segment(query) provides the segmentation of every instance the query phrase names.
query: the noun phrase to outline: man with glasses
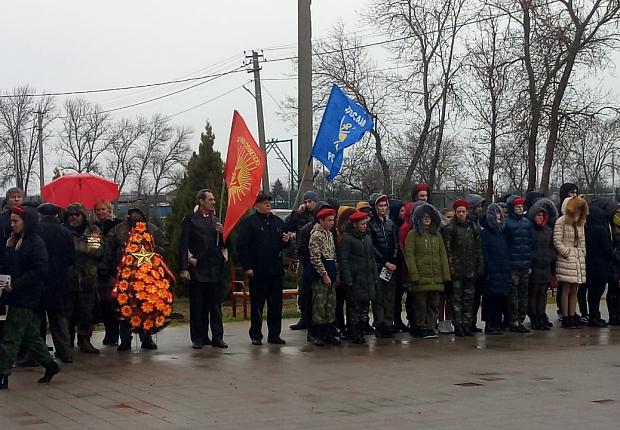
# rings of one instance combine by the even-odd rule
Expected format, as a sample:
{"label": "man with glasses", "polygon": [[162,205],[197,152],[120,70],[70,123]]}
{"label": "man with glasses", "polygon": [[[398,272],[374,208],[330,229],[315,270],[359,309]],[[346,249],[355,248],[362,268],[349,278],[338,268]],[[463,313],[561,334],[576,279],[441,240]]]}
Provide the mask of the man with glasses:
{"label": "man with glasses", "polygon": [[88,221],[86,213],[82,205],[77,202],[68,206],[63,219],[63,225],[68,228],[72,235],[75,248],[75,262],[69,267],[66,277],[66,295],[65,305],[71,334],[77,329],[78,346],[81,353],[99,353],[100,351],[92,345],[91,340],[93,329],[93,310],[96,299],[96,290],[98,279],[98,273],[104,254],[103,238],[98,227],[91,225]]}
{"label": "man with glasses", "polygon": [[[217,348],[227,348],[227,344],[223,340],[223,328],[221,306],[221,298],[223,285],[225,260],[223,256],[224,243],[222,235],[223,227],[215,213],[216,201],[212,191],[207,189],[202,189],[196,194],[197,211],[183,218],[179,252],[179,259],[181,268],[180,277],[189,282],[190,324],[190,336],[193,349],[200,349],[205,345],[210,345]],[[209,339],[209,322],[211,326],[212,339]]]}

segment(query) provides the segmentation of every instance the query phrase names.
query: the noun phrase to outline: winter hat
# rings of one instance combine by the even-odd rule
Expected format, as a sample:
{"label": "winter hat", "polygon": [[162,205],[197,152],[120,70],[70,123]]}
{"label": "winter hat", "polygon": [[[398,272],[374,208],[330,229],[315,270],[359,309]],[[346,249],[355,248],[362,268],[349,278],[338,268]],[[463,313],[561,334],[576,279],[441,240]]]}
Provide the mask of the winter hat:
{"label": "winter hat", "polygon": [[383,194],[380,195],[375,198],[374,203],[375,208],[379,203],[384,202],[388,202],[389,200],[387,195]]}
{"label": "winter hat", "polygon": [[58,207],[53,204],[49,203],[42,203],[44,204],[40,204],[37,208],[37,210],[41,215],[48,216],[58,216],[59,212],[59,211]]}
{"label": "winter hat", "polygon": [[357,212],[349,216],[348,220],[352,223],[358,222],[363,220],[368,219],[369,215],[367,213],[361,212]]}
{"label": "winter hat", "polygon": [[512,201],[512,206],[522,206],[525,204],[525,200],[523,197],[519,196]]}
{"label": "winter hat", "polygon": [[470,204],[469,203],[467,200],[461,199],[459,199],[453,202],[452,208],[455,210],[459,207],[464,207],[467,209],[469,209]]}
{"label": "winter hat", "polygon": [[360,201],[356,203],[355,208],[355,209],[359,211],[363,211],[365,209],[370,210],[371,208],[370,204],[366,201]]}
{"label": "winter hat", "polygon": [[271,201],[272,200],[272,196],[270,194],[262,192],[259,192],[256,198],[255,203],[255,204],[263,202],[267,200]]}
{"label": "winter hat", "polygon": [[303,201],[307,201],[310,200],[316,202],[318,202],[319,198],[318,194],[314,191],[308,191],[304,193],[303,197]]}
{"label": "winter hat", "polygon": [[322,209],[317,213],[316,218],[320,220],[332,215],[336,216],[336,210],[331,208],[324,208],[326,209]]}
{"label": "winter hat", "polygon": [[422,183],[420,184],[414,184],[411,195],[413,201],[418,200],[417,195],[420,191],[426,191],[427,193],[431,193],[427,184]]}

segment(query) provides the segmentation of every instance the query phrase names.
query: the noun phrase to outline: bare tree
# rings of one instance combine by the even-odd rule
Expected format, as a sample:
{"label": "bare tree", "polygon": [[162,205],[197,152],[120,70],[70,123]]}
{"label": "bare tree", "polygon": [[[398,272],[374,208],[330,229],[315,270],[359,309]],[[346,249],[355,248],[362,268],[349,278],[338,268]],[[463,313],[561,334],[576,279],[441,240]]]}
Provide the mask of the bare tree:
{"label": "bare tree", "polygon": [[160,114],[155,114],[148,123],[146,129],[143,140],[136,154],[136,191],[139,196],[148,194],[149,190],[150,182],[149,174],[157,156],[160,150],[173,135],[173,128],[167,118]]}
{"label": "bare tree", "polygon": [[83,99],[77,99],[68,99],[64,105],[64,115],[62,119],[62,129],[60,133],[60,140],[57,148],[63,160],[63,168],[77,172],[89,172],[102,173],[102,166],[99,165],[99,161],[109,149],[111,142],[107,135],[110,130],[111,122],[109,114],[103,113],[99,107]]}
{"label": "bare tree", "polygon": [[140,140],[146,132],[147,128],[147,121],[142,117],[138,117],[135,122],[127,119],[123,119],[115,123],[112,128],[109,135],[109,149],[106,160],[106,173],[112,180],[118,184],[121,192],[130,177],[135,173],[136,157]]}
{"label": "bare tree", "polygon": [[171,186],[178,184],[179,180],[182,176],[181,168],[186,167],[188,161],[191,154],[191,148],[189,143],[192,134],[191,131],[183,127],[177,127],[167,141],[163,142],[165,145],[158,147],[154,155],[151,169],[153,181],[153,194],[158,195]]}
{"label": "bare tree", "polygon": [[49,124],[53,116],[55,107],[53,97],[44,97],[36,98],[31,95],[34,91],[28,86],[13,88],[10,97],[0,98],[0,149],[4,156],[1,185],[5,185],[14,179],[14,184],[26,192],[34,176],[38,176],[37,168],[38,164],[37,121],[37,112],[43,112],[47,114],[43,118],[43,142],[48,141],[50,134]]}

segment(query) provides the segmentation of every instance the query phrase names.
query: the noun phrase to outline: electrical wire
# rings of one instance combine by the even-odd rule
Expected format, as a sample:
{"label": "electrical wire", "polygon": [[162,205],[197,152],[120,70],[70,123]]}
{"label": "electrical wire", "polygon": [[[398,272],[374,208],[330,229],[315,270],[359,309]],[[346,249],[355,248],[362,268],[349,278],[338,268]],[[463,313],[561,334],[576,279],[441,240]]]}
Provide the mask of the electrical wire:
{"label": "electrical wire", "polygon": [[[234,92],[241,88],[245,85],[245,83],[243,84],[238,86],[217,96],[206,101],[186,109],[168,116],[166,117],[171,118],[180,115],[205,105],[216,100]],[[252,81],[248,81],[248,83],[250,82]]]}

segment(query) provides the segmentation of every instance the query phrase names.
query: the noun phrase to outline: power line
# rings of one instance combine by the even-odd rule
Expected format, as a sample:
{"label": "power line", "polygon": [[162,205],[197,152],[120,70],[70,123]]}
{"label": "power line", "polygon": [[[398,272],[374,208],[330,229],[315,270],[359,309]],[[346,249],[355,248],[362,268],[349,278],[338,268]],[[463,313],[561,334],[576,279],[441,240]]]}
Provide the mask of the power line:
{"label": "power line", "polygon": [[[201,103],[181,111],[168,116],[168,118],[171,118],[177,116],[205,105],[216,100],[234,92],[239,89],[243,87],[246,84],[242,84],[213,98],[212,98]],[[250,82],[252,81],[248,81],[248,83]]]}
{"label": "power line", "polygon": [[[28,97],[62,96],[69,95],[74,95],[120,91],[136,89],[152,87],[202,80],[212,78],[216,79],[229,74],[242,71],[244,66],[241,66],[225,72],[194,77],[167,81],[144,84],[129,86],[104,88],[100,89],[56,92],[21,95],[4,94],[0,95],[0,98],[14,98],[27,96]],[[200,83],[195,86],[203,84]]]}

